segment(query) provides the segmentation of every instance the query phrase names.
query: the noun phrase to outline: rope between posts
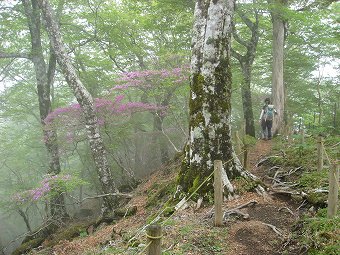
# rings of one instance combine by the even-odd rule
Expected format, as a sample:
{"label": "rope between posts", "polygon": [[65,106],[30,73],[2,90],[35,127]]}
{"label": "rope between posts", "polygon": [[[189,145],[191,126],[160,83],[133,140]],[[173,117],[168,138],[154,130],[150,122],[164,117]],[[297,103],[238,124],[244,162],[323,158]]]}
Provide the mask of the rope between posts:
{"label": "rope between posts", "polygon": [[[166,207],[162,209],[158,214],[150,223],[145,225],[138,229],[135,235],[129,239],[128,243],[132,240],[136,238],[145,228],[154,223],[158,220],[161,214],[168,208],[170,207]],[[170,198],[164,203],[166,204],[172,199]]]}
{"label": "rope between posts", "polygon": [[[168,206],[164,208],[163,208],[160,212],[155,218],[155,219],[148,224],[139,229],[135,235],[127,242],[129,242],[134,239],[135,239],[137,235],[143,231],[146,227],[152,224],[157,221],[162,213],[168,208]],[[212,171],[212,173],[207,176],[203,182],[186,198],[184,199],[187,201],[195,194],[196,194],[199,189],[208,181],[209,181],[212,176],[214,173],[214,171]],[[164,220],[161,224],[162,226],[173,217],[176,213],[175,211],[173,214],[172,214]],[[143,248],[144,249],[140,252],[134,253],[136,254],[140,254],[146,250],[147,248],[151,243],[150,241],[147,246]],[[162,237],[162,236],[158,238],[159,237],[151,237],[147,234],[145,235],[151,239],[158,239]],[[231,158],[223,164],[223,166],[233,160],[233,158]],[[245,151],[244,149],[241,153],[237,154],[234,155],[238,156],[241,155]],[[165,203],[166,205],[170,200],[171,198]]]}
{"label": "rope between posts", "polygon": [[[322,146],[324,152],[327,160],[330,167],[333,167],[333,163],[334,164],[336,168],[337,166],[338,162],[337,160],[333,160],[331,157],[329,157],[325,146]],[[333,176],[335,180],[337,179],[336,176],[336,170],[333,174]],[[340,187],[340,185],[338,181],[336,184],[339,189]]]}
{"label": "rope between posts", "polygon": [[[235,154],[237,157],[241,155],[246,151],[248,150],[243,149],[240,153],[236,154],[235,152]],[[227,161],[223,163],[223,167],[224,166],[232,160],[234,158],[232,158]]]}
{"label": "rope between posts", "polygon": [[158,240],[156,239],[160,239],[164,236],[163,235],[157,236],[156,237],[148,235],[147,233],[146,235],[149,239]]}
{"label": "rope between posts", "polygon": [[151,240],[142,250],[143,251],[138,252],[138,250],[135,254],[135,255],[139,254],[138,255],[143,253],[150,245],[152,242]]}
{"label": "rope between posts", "polygon": [[[214,171],[212,171],[212,173],[207,177],[206,178],[190,195],[190,196],[184,199],[187,201],[195,194],[196,194],[197,191],[209,180],[210,180],[210,179],[214,173]],[[170,219],[175,215],[175,212],[172,214],[162,222],[162,225]],[[228,163],[232,160],[234,159],[232,158],[230,159],[223,164],[224,165]],[[240,155],[241,153],[240,154],[236,154],[236,156]]]}
{"label": "rope between posts", "polygon": [[237,139],[240,143],[241,144],[244,146],[244,143],[243,142],[238,135],[237,133],[236,136]]}

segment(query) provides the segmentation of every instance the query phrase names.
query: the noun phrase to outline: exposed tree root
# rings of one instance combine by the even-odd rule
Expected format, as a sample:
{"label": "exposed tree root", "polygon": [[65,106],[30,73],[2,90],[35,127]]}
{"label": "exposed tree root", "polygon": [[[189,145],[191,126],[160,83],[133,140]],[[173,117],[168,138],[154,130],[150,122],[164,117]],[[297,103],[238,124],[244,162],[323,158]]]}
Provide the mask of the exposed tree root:
{"label": "exposed tree root", "polygon": [[262,222],[262,224],[267,226],[269,227],[277,234],[282,238],[280,239],[284,239],[285,236],[284,235],[282,231],[283,230],[281,230],[275,226],[271,224],[269,224]]}
{"label": "exposed tree root", "polygon": [[[249,219],[249,214],[241,212],[240,209],[244,208],[245,207],[252,206],[258,203],[256,202],[258,201],[253,200],[238,206],[234,208],[228,210],[224,212],[223,217],[224,221],[227,221],[230,216],[233,215],[238,215],[242,217],[244,219]],[[205,218],[212,218],[214,215],[214,209],[210,210]]]}
{"label": "exposed tree root", "polygon": [[281,211],[285,209],[286,210],[292,215],[295,216],[295,215],[292,211],[292,210],[287,207],[282,207],[277,210],[280,211]]}
{"label": "exposed tree root", "polygon": [[277,158],[281,158],[281,156],[273,155],[271,156],[269,156],[260,160],[256,165],[256,167],[258,167],[269,161],[270,159]]}

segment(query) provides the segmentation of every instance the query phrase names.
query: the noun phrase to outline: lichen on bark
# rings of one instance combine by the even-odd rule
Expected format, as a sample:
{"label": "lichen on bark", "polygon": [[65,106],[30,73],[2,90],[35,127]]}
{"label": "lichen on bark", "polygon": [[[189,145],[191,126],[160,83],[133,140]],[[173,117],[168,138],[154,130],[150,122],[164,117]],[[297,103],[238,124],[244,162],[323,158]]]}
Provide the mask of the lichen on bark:
{"label": "lichen on bark", "polygon": [[[231,96],[230,44],[231,18],[233,12],[234,4],[233,0],[224,1],[226,0],[207,1],[201,0],[196,4],[194,30],[193,46],[191,66],[191,80],[190,84],[191,92],[191,96],[189,104],[190,109],[189,132],[189,143],[186,147],[186,157],[182,163],[182,167],[179,176],[178,181],[185,192],[193,192],[212,173],[214,166],[214,160],[222,160],[229,178],[233,178],[241,174],[240,169],[234,160],[235,154],[233,150],[231,141],[230,118],[231,106],[230,102]],[[209,193],[212,189],[213,178],[212,178],[199,189],[198,193],[202,195]]]}

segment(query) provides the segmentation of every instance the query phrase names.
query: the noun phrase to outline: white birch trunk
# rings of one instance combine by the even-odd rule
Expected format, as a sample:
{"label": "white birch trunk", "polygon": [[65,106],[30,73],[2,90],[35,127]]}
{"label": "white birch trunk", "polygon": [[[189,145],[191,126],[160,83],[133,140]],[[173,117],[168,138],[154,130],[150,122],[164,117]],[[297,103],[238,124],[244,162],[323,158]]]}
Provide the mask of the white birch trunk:
{"label": "white birch trunk", "polygon": [[[37,0],[22,0],[26,17],[27,17],[27,23],[30,31],[31,45],[31,59],[33,63],[35,72],[37,88],[40,115],[41,123],[43,127],[44,141],[49,157],[49,168],[48,173],[55,175],[59,174],[61,170],[60,164],[59,151],[57,141],[57,135],[56,131],[52,129],[48,130],[44,127],[46,126],[44,120],[51,111],[52,110],[50,96],[50,92],[52,84],[52,77],[54,76],[53,63],[53,58],[50,56],[50,64],[48,69],[45,61],[41,35],[41,17],[39,8],[37,5]],[[51,197],[50,202],[51,215],[57,219],[62,219],[68,217],[65,206],[64,198],[62,194]]]}
{"label": "white birch trunk", "polygon": [[[59,28],[48,0],[40,0],[39,5],[42,11],[43,17],[46,23],[46,28],[50,37],[51,43],[56,55],[57,61],[61,68],[67,82],[71,88],[77,100],[83,111],[85,119],[85,125],[93,158],[95,163],[102,189],[105,194],[109,194],[118,191],[112,178],[109,163],[107,159],[107,154],[101,137],[99,131],[99,127],[96,114],[95,113],[95,108],[92,97],[80,80],[64,47]],[[116,204],[116,200],[112,196],[107,196],[103,198],[105,206],[109,209],[113,209]]]}
{"label": "white birch trunk", "polygon": [[234,0],[198,0],[195,7],[195,18],[193,32],[191,70],[191,90],[190,103],[189,144],[187,148],[186,162],[183,165],[182,171],[180,175],[180,183],[185,190],[190,190],[194,179],[201,181],[213,171],[214,167],[214,160],[222,160],[228,175],[232,178],[240,173],[235,172],[236,166],[233,156],[234,154],[231,141],[230,117],[231,109],[230,101],[231,97],[231,75],[230,62],[231,22],[234,9]]}

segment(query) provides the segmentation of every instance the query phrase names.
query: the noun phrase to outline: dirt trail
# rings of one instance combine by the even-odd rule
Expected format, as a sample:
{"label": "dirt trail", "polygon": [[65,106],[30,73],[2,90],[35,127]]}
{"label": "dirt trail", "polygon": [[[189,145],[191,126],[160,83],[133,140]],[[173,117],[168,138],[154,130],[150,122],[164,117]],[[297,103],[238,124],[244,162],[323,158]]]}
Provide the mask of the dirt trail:
{"label": "dirt trail", "polygon": [[[231,216],[224,227],[220,228],[213,227],[213,218],[208,216],[214,210],[212,206],[204,206],[198,210],[194,210],[195,206],[176,212],[172,218],[173,222],[166,226],[162,244],[164,249],[168,250],[170,254],[203,255],[281,255],[283,239],[289,235],[291,226],[298,216],[294,205],[288,200],[282,200],[272,196],[265,197],[254,192],[248,192],[235,199],[223,203],[223,210],[226,211],[255,200],[256,204],[239,210],[243,213],[249,214],[249,219],[244,219]],[[105,226],[85,238],[79,238],[72,241],[62,241],[48,252],[43,254],[73,255],[94,254],[102,254],[96,252],[99,246],[107,247],[108,243],[114,250],[111,254],[138,254],[133,250],[129,250],[123,240],[123,236],[135,235],[145,225],[146,219],[151,216],[146,206],[148,195],[154,185],[162,186],[167,184],[169,180],[176,178],[175,172],[168,175],[159,170],[149,178],[146,182],[139,186],[135,192],[136,196],[129,202],[128,206],[137,206],[138,209],[136,215],[122,219],[115,224]],[[266,168],[263,166],[256,168],[257,163],[272,152],[272,141],[260,141],[251,150],[249,155],[251,168],[251,172],[262,179],[266,173]],[[137,239],[145,243],[145,238],[142,233]],[[124,233],[120,235],[116,233]]]}
{"label": "dirt trail", "polygon": [[[265,198],[254,193],[255,199],[258,203],[256,205],[242,209],[241,211],[249,214],[249,220],[236,221],[229,224],[228,239],[228,246],[229,248],[225,255],[230,255],[234,254],[243,255],[275,255],[281,254],[282,240],[289,235],[291,226],[298,216],[293,205],[288,201],[284,201],[274,197],[269,196]],[[250,153],[250,160],[251,172],[262,179],[265,174],[265,167],[256,167],[256,165],[261,158],[263,158],[271,152],[272,148],[272,141],[265,141],[259,140]],[[254,197],[252,196],[248,198],[244,196],[237,200],[237,205],[251,201]],[[273,228],[275,228],[280,234],[276,233]]]}

